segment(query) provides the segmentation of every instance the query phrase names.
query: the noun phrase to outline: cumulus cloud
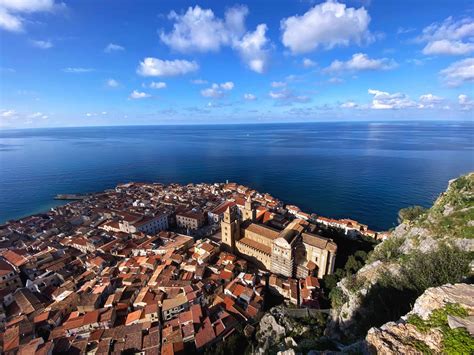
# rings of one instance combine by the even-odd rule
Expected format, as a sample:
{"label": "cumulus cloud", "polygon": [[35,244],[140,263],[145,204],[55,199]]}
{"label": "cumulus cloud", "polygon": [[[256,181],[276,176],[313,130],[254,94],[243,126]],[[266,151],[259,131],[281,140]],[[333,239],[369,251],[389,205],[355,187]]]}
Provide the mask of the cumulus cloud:
{"label": "cumulus cloud", "polygon": [[16,116],[17,114],[18,113],[14,110],[10,109],[6,110],[0,110],[0,117],[5,118],[11,118]]}
{"label": "cumulus cloud", "polygon": [[446,68],[440,71],[440,74],[444,82],[449,86],[456,87],[461,85],[465,83],[470,83],[474,82],[474,58],[467,58],[453,63]]}
{"label": "cumulus cloud", "polygon": [[234,83],[232,82],[224,82],[226,83],[216,84],[218,83],[213,83],[211,87],[201,90],[201,95],[204,97],[217,99],[222,98],[225,94],[226,91],[231,91],[234,87]]}
{"label": "cumulus cloud", "polygon": [[465,55],[474,51],[474,20],[470,17],[459,19],[454,19],[453,17],[449,17],[440,23],[434,23],[424,28],[421,35],[414,40],[421,43],[425,42],[427,43],[423,49],[423,53],[426,55]]}
{"label": "cumulus cloud", "polygon": [[308,53],[320,47],[328,49],[338,46],[346,46],[352,43],[360,44],[371,41],[373,37],[370,33],[368,27],[371,19],[368,13],[364,7],[358,8],[351,8],[336,1],[329,0],[321,4],[316,5],[301,16],[292,16],[281,21],[282,39],[283,44],[294,54]]}
{"label": "cumulus cloud", "polygon": [[237,51],[242,59],[249,68],[257,73],[261,73],[265,71],[268,61],[268,51],[267,46],[269,42],[266,36],[267,26],[264,24],[259,24],[253,32],[246,32],[245,19],[248,13],[248,8],[245,6],[236,6],[226,10],[225,14],[223,19],[217,17],[211,9],[204,9],[197,5],[194,7],[189,7],[185,13],[179,14],[173,11],[167,17],[174,22],[173,29],[169,32],[161,32],[160,37],[163,42],[174,50],[182,53],[218,51],[222,47],[227,46],[232,48]]}
{"label": "cumulus cloud", "polygon": [[31,44],[35,47],[42,49],[48,49],[53,47],[53,43],[51,41],[47,40],[46,41],[42,40],[31,40]]}
{"label": "cumulus cloud", "polygon": [[458,102],[461,107],[462,110],[464,110],[468,111],[474,109],[474,100],[470,98],[466,95],[464,94],[460,94],[458,97]]}
{"label": "cumulus cloud", "polygon": [[441,103],[444,99],[441,97],[429,93],[427,94],[422,95],[419,97],[419,101],[418,108],[433,108]]}
{"label": "cumulus cloud", "polygon": [[60,6],[65,6],[61,3],[60,5],[53,0],[2,0],[0,3],[0,28],[1,28],[7,31],[16,32],[20,32],[24,31],[24,24],[28,20],[24,17],[30,14],[41,12],[51,12]]}
{"label": "cumulus cloud", "polygon": [[120,86],[120,84],[117,80],[110,78],[111,79],[107,79],[106,84],[107,86],[112,88],[116,88]]}
{"label": "cumulus cloud", "polygon": [[105,53],[109,53],[121,51],[123,51],[126,49],[122,46],[117,44],[111,43],[109,43],[104,49],[104,51]]}
{"label": "cumulus cloud", "polygon": [[474,49],[474,43],[466,43],[459,41],[442,40],[438,40],[429,43],[425,46],[422,52],[426,55],[436,55],[440,54],[451,55],[463,55],[471,53]]}
{"label": "cumulus cloud", "polygon": [[317,63],[312,60],[308,58],[304,58],[302,62],[303,66],[306,68],[308,68],[313,67],[317,65]]}
{"label": "cumulus cloud", "polygon": [[221,46],[231,44],[233,40],[242,35],[245,27],[244,22],[249,10],[244,6],[235,7],[226,11],[224,20],[216,17],[211,9],[203,9],[197,5],[194,8],[190,6],[184,14],[178,14],[173,11],[168,15],[169,19],[174,21],[173,30],[168,33],[161,32],[160,37],[163,42],[176,51],[185,52],[199,51],[200,52],[215,51],[219,50]]}
{"label": "cumulus cloud", "polygon": [[149,84],[149,88],[156,89],[163,89],[167,87],[167,84],[164,82],[152,82]]}
{"label": "cumulus cloud", "polygon": [[253,94],[249,93],[245,93],[243,96],[246,101],[254,101],[258,98]]}
{"label": "cumulus cloud", "polygon": [[380,70],[389,70],[397,67],[397,63],[392,60],[387,58],[375,59],[369,58],[367,54],[361,53],[355,53],[350,60],[344,62],[344,61],[335,60],[331,63],[329,67],[325,68],[323,71],[327,73],[330,73],[346,71],[357,71]]}
{"label": "cumulus cloud", "polygon": [[62,69],[62,71],[66,73],[72,73],[76,74],[81,73],[86,73],[94,71],[94,69],[93,68],[75,67],[67,67]]}
{"label": "cumulus cloud", "polygon": [[130,99],[141,99],[151,97],[151,95],[144,92],[140,92],[136,90],[133,90],[131,94],[129,96]]}
{"label": "cumulus cloud", "polygon": [[370,107],[373,109],[399,109],[415,107],[416,103],[413,101],[406,95],[402,93],[395,93],[391,94],[387,92],[372,89],[368,89],[368,94],[373,95],[372,102]]}
{"label": "cumulus cloud", "polygon": [[239,41],[234,46],[239,53],[242,59],[252,71],[259,73],[263,73],[266,69],[268,62],[268,51],[267,46],[268,40],[266,37],[267,26],[264,24],[259,24],[254,32],[249,32]]}
{"label": "cumulus cloud", "polygon": [[144,76],[173,76],[182,75],[199,70],[199,65],[195,61],[179,60],[163,60],[156,58],[148,57],[141,61],[137,70],[137,74]]}
{"label": "cumulus cloud", "polygon": [[281,104],[287,104],[289,105],[293,103],[305,103],[310,101],[310,97],[302,95],[297,95],[292,91],[286,88],[283,89],[278,91],[270,91],[269,93],[269,97],[277,101]]}

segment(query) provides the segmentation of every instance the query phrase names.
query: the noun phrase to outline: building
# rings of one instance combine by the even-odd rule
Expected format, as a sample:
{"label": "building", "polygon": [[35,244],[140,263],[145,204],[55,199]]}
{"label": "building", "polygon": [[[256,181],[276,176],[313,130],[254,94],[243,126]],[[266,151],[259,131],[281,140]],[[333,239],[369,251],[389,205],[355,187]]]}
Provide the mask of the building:
{"label": "building", "polygon": [[0,259],[0,290],[6,290],[13,291],[22,286],[22,283],[18,273],[17,272],[14,267],[4,260]]}
{"label": "building", "polygon": [[184,293],[178,295],[173,298],[163,300],[162,307],[162,315],[164,320],[169,320],[176,316],[180,313],[188,309],[189,307],[188,299]]}
{"label": "building", "polygon": [[239,217],[237,207],[233,206],[227,209],[221,222],[222,247],[247,259],[260,267],[273,273],[288,277],[296,277],[316,276],[320,278],[327,274],[331,274],[334,270],[334,266],[337,249],[337,245],[331,240],[311,233],[305,232],[308,222],[297,218],[292,221],[281,231],[255,221],[255,207],[250,199],[246,199],[245,208],[241,211],[242,221]]}
{"label": "building", "polygon": [[148,234],[155,234],[160,231],[168,229],[168,216],[165,214],[160,214],[156,216],[136,216],[129,214],[124,217],[124,218],[119,224],[120,230],[126,233],[133,233],[142,232]]}
{"label": "building", "polygon": [[176,217],[176,222],[178,227],[183,228],[194,230],[198,229],[204,224],[205,220],[205,219],[202,213],[192,212],[193,211],[189,211],[187,212],[182,212],[177,214]]}

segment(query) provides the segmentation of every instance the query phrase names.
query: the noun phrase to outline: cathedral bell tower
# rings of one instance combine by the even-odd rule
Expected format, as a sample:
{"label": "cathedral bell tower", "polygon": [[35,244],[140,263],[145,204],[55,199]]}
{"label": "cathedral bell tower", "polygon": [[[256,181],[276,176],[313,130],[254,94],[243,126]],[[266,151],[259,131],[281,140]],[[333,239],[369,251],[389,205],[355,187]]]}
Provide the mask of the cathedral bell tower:
{"label": "cathedral bell tower", "polygon": [[236,206],[231,206],[233,207],[228,207],[224,214],[223,219],[221,222],[221,234],[222,248],[227,251],[235,253],[235,241],[240,238],[240,223],[238,218],[238,214],[236,210]]}
{"label": "cathedral bell tower", "polygon": [[254,207],[254,205],[250,197],[250,195],[246,200],[245,205],[243,211],[243,221],[249,220],[251,221],[255,221],[256,217],[256,210]]}

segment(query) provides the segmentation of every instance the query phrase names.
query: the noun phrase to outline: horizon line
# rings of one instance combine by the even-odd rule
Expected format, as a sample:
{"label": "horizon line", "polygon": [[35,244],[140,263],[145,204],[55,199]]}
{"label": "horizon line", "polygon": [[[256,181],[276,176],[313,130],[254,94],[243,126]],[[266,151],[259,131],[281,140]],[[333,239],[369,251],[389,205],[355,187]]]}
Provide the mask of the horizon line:
{"label": "horizon line", "polygon": [[55,126],[33,127],[3,127],[2,131],[17,130],[53,129],[62,129],[67,128],[71,129],[76,128],[92,128],[137,127],[160,127],[165,126],[169,127],[176,126],[230,126],[259,125],[274,125],[279,124],[283,125],[296,124],[309,124],[332,123],[470,123],[474,124],[474,119],[416,119],[412,120],[406,119],[399,119],[397,120],[333,120],[311,121],[289,121],[267,122],[244,122],[230,123],[226,122],[216,123],[168,123],[146,124],[125,124],[95,125],[73,126]]}

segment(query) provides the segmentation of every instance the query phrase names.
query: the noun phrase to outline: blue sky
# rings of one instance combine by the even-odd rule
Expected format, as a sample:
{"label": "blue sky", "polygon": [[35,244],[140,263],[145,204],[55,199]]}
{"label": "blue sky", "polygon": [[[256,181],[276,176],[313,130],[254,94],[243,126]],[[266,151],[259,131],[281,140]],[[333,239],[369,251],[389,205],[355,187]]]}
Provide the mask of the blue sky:
{"label": "blue sky", "polygon": [[385,1],[381,0],[315,1],[264,1],[240,2],[218,1],[110,1],[0,0],[0,128],[156,124],[180,124],[349,120],[472,120],[474,107],[474,7],[471,1]]}

